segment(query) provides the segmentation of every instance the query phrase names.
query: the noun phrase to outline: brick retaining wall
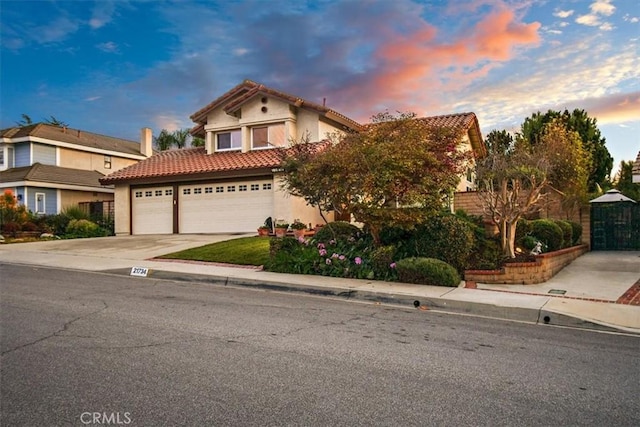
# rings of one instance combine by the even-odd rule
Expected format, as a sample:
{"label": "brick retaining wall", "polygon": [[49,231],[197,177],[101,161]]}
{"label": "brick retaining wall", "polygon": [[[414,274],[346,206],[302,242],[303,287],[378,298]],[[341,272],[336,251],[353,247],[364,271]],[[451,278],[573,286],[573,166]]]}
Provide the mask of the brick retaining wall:
{"label": "brick retaining wall", "polygon": [[545,282],[551,278],[574,260],[588,251],[588,244],[583,244],[577,246],[537,255],[535,262],[512,263],[508,263],[498,270],[466,270],[464,276],[467,283],[467,287],[473,287],[476,282],[496,284],[533,284]]}

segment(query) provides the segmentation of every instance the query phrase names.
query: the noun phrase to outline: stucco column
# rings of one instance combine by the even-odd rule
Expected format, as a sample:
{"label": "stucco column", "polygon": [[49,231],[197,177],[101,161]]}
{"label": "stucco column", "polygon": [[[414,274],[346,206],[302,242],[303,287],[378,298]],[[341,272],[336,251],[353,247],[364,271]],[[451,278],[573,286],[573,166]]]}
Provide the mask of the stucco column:
{"label": "stucco column", "polygon": [[205,138],[205,149],[207,154],[212,154],[214,151],[214,146],[213,142],[214,136],[213,132],[209,131],[206,131]]}

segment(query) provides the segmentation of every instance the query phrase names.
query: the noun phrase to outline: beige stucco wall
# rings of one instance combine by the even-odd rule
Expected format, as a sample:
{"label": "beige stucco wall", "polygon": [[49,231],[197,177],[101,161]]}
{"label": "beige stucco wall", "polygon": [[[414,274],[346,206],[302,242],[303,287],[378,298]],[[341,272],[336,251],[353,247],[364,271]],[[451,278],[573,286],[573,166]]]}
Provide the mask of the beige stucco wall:
{"label": "beige stucco wall", "polygon": [[[268,98],[266,103],[262,103],[260,96],[257,96],[242,106],[242,112],[240,122],[241,125],[252,125],[262,123],[291,120],[295,119],[294,115],[289,107],[289,104],[272,98]],[[266,112],[261,111],[263,107],[266,107]]]}
{"label": "beige stucco wall", "polygon": [[131,234],[130,225],[130,186],[127,184],[121,184],[116,186],[115,193],[115,204],[114,208],[115,212],[115,235],[127,235]]}
{"label": "beige stucco wall", "polygon": [[113,156],[111,156],[111,168],[107,170],[104,166],[105,155],[101,154],[86,152],[60,147],[59,150],[59,166],[69,168],[84,170],[95,170],[106,175],[123,168],[138,162],[138,160],[129,159]]}
{"label": "beige stucco wall", "polygon": [[314,226],[317,224],[323,224],[324,222],[321,217],[317,208],[307,205],[304,199],[292,196],[282,189],[282,180],[281,176],[274,176],[274,196],[273,221],[283,220],[288,223],[292,223],[296,219],[306,224],[310,223]]}
{"label": "beige stucco wall", "polygon": [[319,141],[319,124],[318,126],[319,119],[318,114],[303,109],[299,109],[298,111],[296,124],[297,130],[296,140],[299,141],[309,133],[309,142],[315,142]]}

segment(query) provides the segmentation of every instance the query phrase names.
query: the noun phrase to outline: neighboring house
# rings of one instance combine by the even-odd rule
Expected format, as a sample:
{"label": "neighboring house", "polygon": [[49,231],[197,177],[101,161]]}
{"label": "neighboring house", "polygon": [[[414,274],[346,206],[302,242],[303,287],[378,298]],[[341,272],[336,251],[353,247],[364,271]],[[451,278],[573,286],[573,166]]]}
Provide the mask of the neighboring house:
{"label": "neighboring house", "polygon": [[61,127],[43,123],[39,123],[22,127],[16,127],[0,130],[0,191],[12,189],[20,204],[26,205],[27,209],[36,214],[55,214],[67,207],[86,202],[114,201],[114,187],[100,183],[99,179],[108,173],[134,164],[152,155],[151,140],[146,146],[132,141],[100,135],[66,127]]}
{"label": "neighboring house", "polygon": [[[328,134],[362,130],[364,126],[325,106],[274,90],[249,80],[246,80],[190,116],[197,125],[191,131],[193,136],[205,137],[205,147],[165,151],[139,163],[108,175],[99,181],[105,185],[115,185],[115,234],[152,234],[253,232],[268,218],[290,222],[296,219],[313,224],[323,222],[316,208],[308,206],[303,199],[288,195],[281,187],[280,159],[276,147],[287,147],[291,142],[306,139],[312,142],[319,142],[327,138]],[[465,143],[477,151],[484,148],[477,120],[473,113],[425,118],[436,126],[448,126],[458,128],[464,133]],[[474,184],[463,179],[462,188],[467,189]]]}
{"label": "neighboring house", "polygon": [[639,151],[632,170],[632,182],[635,183],[640,183],[640,151]]}

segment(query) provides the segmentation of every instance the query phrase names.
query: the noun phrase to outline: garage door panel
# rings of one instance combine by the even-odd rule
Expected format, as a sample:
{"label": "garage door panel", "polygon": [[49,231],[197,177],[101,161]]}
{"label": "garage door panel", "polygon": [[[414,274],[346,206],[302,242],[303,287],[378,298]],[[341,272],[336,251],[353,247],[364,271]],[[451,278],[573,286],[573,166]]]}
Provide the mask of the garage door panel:
{"label": "garage door panel", "polygon": [[180,233],[217,233],[240,232],[254,232],[273,211],[273,197],[272,180],[257,180],[247,182],[217,183],[179,186],[179,227]]}
{"label": "garage door panel", "polygon": [[137,188],[132,190],[132,234],[169,234],[173,233],[173,186],[159,186],[155,187]]}

